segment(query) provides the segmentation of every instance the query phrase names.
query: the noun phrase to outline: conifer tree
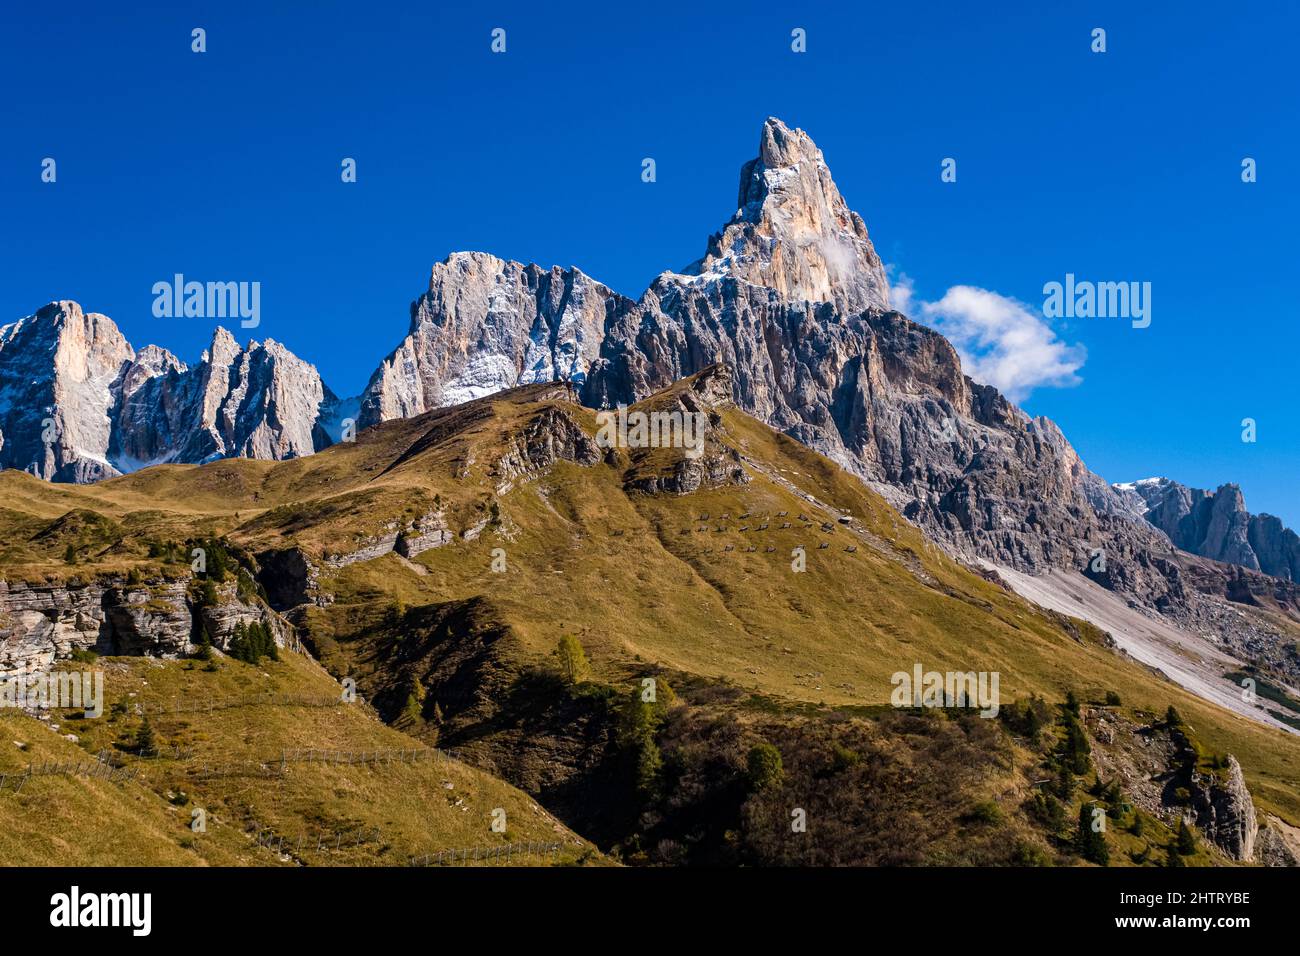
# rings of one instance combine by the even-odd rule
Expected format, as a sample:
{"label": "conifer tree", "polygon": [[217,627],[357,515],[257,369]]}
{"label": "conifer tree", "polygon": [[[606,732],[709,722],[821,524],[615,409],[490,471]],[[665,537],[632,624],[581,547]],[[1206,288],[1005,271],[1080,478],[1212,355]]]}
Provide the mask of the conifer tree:
{"label": "conifer tree", "polygon": [[1180,822],[1176,840],[1176,849],[1178,854],[1183,855],[1190,855],[1196,852],[1196,843],[1195,836],[1191,828],[1187,824],[1186,819],[1182,819]]}
{"label": "conifer tree", "polygon": [[1104,819],[1104,815],[1096,819],[1093,812],[1094,805],[1085,803],[1080,807],[1076,840],[1077,851],[1087,860],[1101,866],[1107,866],[1109,862],[1109,855],[1103,831],[1096,821]]}
{"label": "conifer tree", "polygon": [[560,675],[565,683],[572,686],[585,680],[589,673],[590,669],[582,643],[573,635],[564,635],[560,640],[554,653]]}
{"label": "conifer tree", "polygon": [[152,727],[146,714],[136,736],[136,752],[143,756],[148,756],[156,751],[156,740]]}

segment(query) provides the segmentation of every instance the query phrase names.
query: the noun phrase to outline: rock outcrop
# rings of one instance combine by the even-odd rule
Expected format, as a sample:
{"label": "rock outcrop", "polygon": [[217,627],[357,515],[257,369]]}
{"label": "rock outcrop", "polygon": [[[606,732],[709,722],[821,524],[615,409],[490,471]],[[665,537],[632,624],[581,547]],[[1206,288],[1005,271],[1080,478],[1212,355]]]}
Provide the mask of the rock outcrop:
{"label": "rock outcrop", "polygon": [[624,474],[624,488],[645,493],[684,495],[706,488],[747,484],[751,479],[744,467],[741,455],[722,439],[725,431],[720,411],[733,404],[733,371],[724,364],[715,364],[678,384],[654,400],[637,407],[652,415],[669,416],[666,421],[685,421],[691,416],[692,448],[675,449],[665,456],[655,447],[627,448],[631,466]]}
{"label": "rock outcrop", "polygon": [[157,581],[134,585],[123,579],[114,578],[48,586],[0,580],[0,678],[42,670],[80,649],[113,655],[147,655],[167,658],[185,655],[205,630],[215,646],[226,648],[237,624],[257,621],[269,626],[278,643],[284,644],[286,630],[279,618],[259,603],[251,603],[239,597],[234,583],[218,587],[216,604],[202,607],[193,601],[186,581]]}
{"label": "rock outcrop", "polygon": [[567,461],[589,467],[600,462],[604,456],[595,442],[567,411],[555,405],[545,405],[534,415],[510,439],[505,450],[493,465],[492,474],[497,483],[496,488],[498,495],[506,494],[510,488],[559,461]]}
{"label": "rock outcrop", "polygon": [[1255,844],[1259,829],[1254,803],[1245,783],[1241,768],[1235,757],[1228,755],[1227,760],[1228,765],[1222,776],[1193,773],[1190,789],[1192,812],[1197,825],[1209,839],[1233,859],[1241,861],[1254,860]]}

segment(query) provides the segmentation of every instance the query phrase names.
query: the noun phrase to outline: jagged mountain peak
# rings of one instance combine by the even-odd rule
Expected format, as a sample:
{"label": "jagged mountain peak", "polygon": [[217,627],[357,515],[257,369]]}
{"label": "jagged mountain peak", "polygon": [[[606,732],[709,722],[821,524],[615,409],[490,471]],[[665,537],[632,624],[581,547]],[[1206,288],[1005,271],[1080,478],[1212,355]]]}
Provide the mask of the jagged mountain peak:
{"label": "jagged mountain peak", "polygon": [[57,300],[0,330],[0,467],[22,469],[47,480],[82,482],[100,480],[158,462],[197,462],[231,454],[275,459],[307,454],[331,442],[326,432],[318,427],[323,408],[338,402],[322,383],[315,368],[272,339],[242,347],[228,330],[218,327],[197,365],[190,367],[165,348],[150,345],[136,352],[110,317],[85,310],[73,300]]}
{"label": "jagged mountain peak", "polygon": [[223,326],[218,325],[214,328],[211,341],[208,347],[202,354],[202,360],[206,362],[229,364],[242,350],[235,336]]}
{"label": "jagged mountain peak", "polygon": [[90,345],[120,351],[123,345],[134,354],[118,327],[108,316],[94,312],[86,312],[80,304],[73,300],[54,300],[43,306],[34,313],[0,328],[0,347],[7,341],[20,335],[30,336],[29,342],[38,339],[48,342],[52,348],[69,336],[72,343],[84,342]]}
{"label": "jagged mountain peak", "polygon": [[137,351],[135,358],[135,364],[155,374],[164,373],[171,370],[184,371],[189,367],[170,351],[162,347],[154,345],[148,345]]}
{"label": "jagged mountain peak", "polygon": [[863,218],[850,209],[836,185],[820,149],[802,129],[792,129],[770,116],[762,128],[758,156],[742,166],[736,212],[722,231],[710,238],[706,255],[683,271],[688,275],[725,275],[772,289],[788,300],[833,303],[840,312],[856,312],[869,308],[888,309],[889,293],[883,265],[871,244]]}
{"label": "jagged mountain peak", "polygon": [[[744,164],[738,210],[708,244],[706,255],[681,273],[662,272],[637,302],[621,296],[577,268],[541,267],[474,251],[453,252],[432,267],[427,292],[412,304],[408,335],[373,374],[361,399],[361,427],[469,400],[512,386],[559,378],[581,386],[585,403],[595,406],[634,401],[715,361],[747,362],[715,335],[693,327],[694,342],[675,324],[684,312],[706,307],[711,316],[703,325],[716,326],[734,294],[721,288],[728,283],[745,287],[744,295],[792,310],[829,309],[809,320],[829,324],[863,311],[888,309],[888,283],[861,217],[850,209],[837,188],[820,150],[807,134],[770,117],[763,125],[757,157]],[[636,339],[662,335],[669,337],[655,352],[655,360],[667,363],[661,373],[624,352]],[[951,392],[966,390],[958,368]]]}
{"label": "jagged mountain peak", "polygon": [[1171,479],[1159,478],[1118,484],[1113,487],[1135,501],[1139,512],[1154,526],[1164,532],[1176,546],[1188,552],[1300,583],[1300,537],[1273,515],[1252,514],[1247,510],[1242,490],[1237,483],[1223,483],[1213,491],[1189,487]]}

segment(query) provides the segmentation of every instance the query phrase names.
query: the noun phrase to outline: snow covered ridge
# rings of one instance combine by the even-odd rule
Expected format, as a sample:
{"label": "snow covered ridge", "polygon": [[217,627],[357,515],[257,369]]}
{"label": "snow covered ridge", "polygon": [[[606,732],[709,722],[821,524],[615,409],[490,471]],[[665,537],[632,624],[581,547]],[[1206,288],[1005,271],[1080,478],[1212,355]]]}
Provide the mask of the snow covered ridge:
{"label": "snow covered ridge", "polygon": [[1171,480],[1163,477],[1152,477],[1138,480],[1134,482],[1120,483],[1116,483],[1112,486],[1119,490],[1130,491],[1135,490],[1140,487],[1157,486],[1167,483]]}

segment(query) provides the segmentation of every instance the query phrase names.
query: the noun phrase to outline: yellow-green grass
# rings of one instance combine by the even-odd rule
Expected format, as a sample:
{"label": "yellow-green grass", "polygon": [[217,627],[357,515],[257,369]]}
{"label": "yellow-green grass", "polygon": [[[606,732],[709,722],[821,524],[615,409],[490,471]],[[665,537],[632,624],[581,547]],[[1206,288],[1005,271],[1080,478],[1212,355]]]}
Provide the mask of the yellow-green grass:
{"label": "yellow-green grass", "polygon": [[[1159,712],[1174,702],[1210,748],[1238,755],[1261,805],[1288,819],[1300,819],[1300,741],[1209,704],[1114,652],[1091,625],[1076,621],[1072,629],[951,561],[875,495],[831,462],[736,412],[727,413],[726,427],[739,448],[833,508],[824,512],[754,470],[752,482],[679,497],[624,494],[620,469],[559,464],[547,476],[509,491],[499,502],[502,522],[474,542],[460,540],[417,557],[423,576],[395,556],[349,566],[322,582],[338,596],[338,606],[310,613],[312,633],[337,640],[342,658],[330,666],[356,666],[373,656],[364,638],[349,659],[348,639],[375,633],[388,599],[410,606],[486,595],[534,663],[544,662],[561,634],[577,634],[606,678],[626,680],[638,662],[719,678],[780,698],[835,706],[888,703],[892,675],[921,663],[926,670],[998,671],[1003,701],[1034,692],[1059,701],[1068,688],[1096,701],[1115,690],[1127,705]],[[768,514],[768,531],[739,532],[739,513]],[[860,536],[835,522],[838,514],[850,514],[868,533]],[[792,549],[805,547],[807,572],[791,571]],[[495,548],[506,551],[506,572],[491,571]],[[807,532],[795,519],[801,511],[815,520]],[[835,525],[829,535],[819,529],[827,519]],[[883,554],[867,541],[885,542]]]}
{"label": "yellow-green grass", "polygon": [[[307,612],[306,623],[330,670],[338,676],[383,665],[375,651],[392,601],[411,607],[483,596],[512,630],[521,660],[540,664],[566,632],[582,639],[602,679],[625,681],[643,664],[725,680],[792,704],[883,705],[889,701],[892,675],[920,663],[926,670],[997,671],[1003,701],[1034,692],[1058,701],[1070,687],[1092,700],[1117,691],[1127,707],[1161,712],[1172,702],[1186,716],[1207,748],[1237,754],[1260,806],[1300,825],[1300,741],[1196,698],[1107,647],[1094,627],[1078,622],[1068,626],[950,560],[874,493],[829,460],[733,409],[723,413],[724,440],[748,458],[751,481],[681,496],[629,494],[623,489],[628,457],[588,467],[563,462],[503,492],[495,464],[523,424],[544,407],[525,391],[370,429],[352,443],[291,462],[223,461],[204,466],[165,466],[84,488],[45,485],[27,476],[0,475],[9,509],[52,521],[74,508],[94,508],[124,525],[147,512],[177,530],[201,527],[252,551],[298,545],[317,557],[345,552],[437,506],[455,533],[483,523],[495,501],[501,518],[474,540],[461,539],[418,556],[414,566],[394,555],[322,572],[321,585],[337,602]],[[768,531],[738,531],[744,510],[767,515]],[[594,412],[561,404],[592,436],[596,431]],[[807,572],[793,572],[791,551],[804,546]],[[505,550],[506,572],[491,571],[496,548]],[[44,572],[62,574],[57,556],[46,554]],[[854,516],[853,531],[835,521],[841,513]],[[796,519],[801,511],[814,520],[808,531]],[[802,498],[799,491],[827,504],[825,509]],[[723,511],[732,516],[717,533]],[[36,565],[12,568],[19,576]]]}
{"label": "yellow-green grass", "polygon": [[[0,710],[5,735],[28,746],[0,748],[0,774],[50,760],[86,760],[104,750],[141,773],[137,783],[112,783],[101,779],[32,776],[20,793],[0,792],[0,863],[9,864],[53,863],[183,865],[199,863],[230,865],[408,865],[411,857],[453,849],[483,848],[523,843],[562,843],[559,852],[514,859],[528,866],[599,860],[599,855],[518,790],[429,748],[378,721],[361,703],[342,704],[340,686],[307,658],[287,652],[279,662],[264,660],[258,667],[218,657],[213,671],[200,662],[108,657],[90,665],[105,670],[106,713],[99,719],[71,719],[71,713],[54,712],[53,721],[81,739],[68,742],[34,718]],[[308,750],[387,755],[365,763],[289,762],[280,767],[284,751]],[[135,713],[136,704],[145,705],[162,758],[144,759],[133,753],[142,718]],[[236,704],[211,710],[153,713],[153,706],[192,708],[218,702]],[[189,826],[195,807],[207,813],[207,833],[192,833]],[[341,701],[333,707],[261,702],[267,693],[276,701]],[[258,845],[253,834],[276,834],[276,852]],[[494,810],[505,810],[505,832],[492,830]],[[116,701],[128,705],[125,714],[111,707]]]}

